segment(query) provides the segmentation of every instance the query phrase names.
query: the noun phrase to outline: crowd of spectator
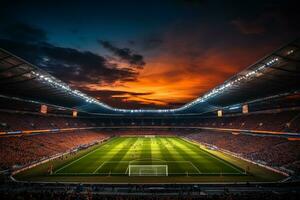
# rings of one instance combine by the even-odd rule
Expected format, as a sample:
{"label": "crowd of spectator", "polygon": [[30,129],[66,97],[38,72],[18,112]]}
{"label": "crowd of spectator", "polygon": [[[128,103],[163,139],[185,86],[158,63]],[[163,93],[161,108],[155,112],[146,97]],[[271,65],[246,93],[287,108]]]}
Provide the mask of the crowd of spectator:
{"label": "crowd of spectator", "polygon": [[190,134],[186,136],[190,139],[195,140],[202,143],[212,145],[219,148],[232,152],[248,159],[268,165],[273,167],[290,169],[294,171],[298,174],[300,173],[300,140],[290,140],[286,138],[276,137],[272,136],[256,136],[252,135],[236,134],[217,132],[201,132],[196,134]]}
{"label": "crowd of spectator", "polygon": [[51,115],[34,114],[14,113],[4,112],[0,112],[0,132],[2,131],[6,131],[29,130],[51,129],[62,128],[69,128],[84,127],[95,126],[95,124],[86,119],[78,118],[55,116]]}
{"label": "crowd of spectator", "polygon": [[115,130],[111,129],[112,130],[106,130],[107,133],[111,135],[138,135],[136,136],[141,135],[141,136],[148,135],[177,135],[185,133],[192,133],[196,131],[190,130],[178,130],[172,129],[174,130],[156,129],[143,129],[135,128],[133,129],[119,129]]}
{"label": "crowd of spectator", "polygon": [[8,169],[14,167],[19,167],[28,165],[36,161],[46,158],[50,157],[59,153],[63,153],[69,150],[101,140],[107,137],[105,134],[94,131],[80,130],[82,131],[75,131],[52,133],[47,133],[32,135],[23,135],[16,137],[0,137],[0,169]]}
{"label": "crowd of spectator", "polygon": [[254,113],[246,114],[226,115],[222,117],[214,117],[178,118],[174,119],[170,118],[146,119],[132,119],[128,120],[121,118],[96,118],[98,117],[90,118],[72,118],[71,116],[51,115],[47,115],[35,113],[4,112],[0,112],[0,132],[5,131],[32,130],[43,129],[70,128],[83,127],[98,127],[131,126],[137,127],[142,126],[167,126],[176,127],[181,126],[204,127],[217,128],[236,129],[253,130],[272,131],[295,132],[300,132],[300,110],[288,110],[290,111]]}
{"label": "crowd of spectator", "polygon": [[296,132],[300,132],[300,111],[285,111],[283,112],[259,113],[247,114],[231,116],[227,116],[210,118],[204,118],[200,119],[198,125],[200,126],[220,128],[242,129],[253,130],[277,131]]}
{"label": "crowd of spectator", "polygon": [[248,200],[252,199],[281,200],[295,200],[299,198],[298,194],[289,193],[287,192],[283,193],[267,192],[269,191],[261,192],[251,191],[253,192],[232,193],[228,192],[220,194],[206,195],[200,192],[182,192],[182,194],[159,194],[155,193],[146,195],[138,194],[106,194],[102,194],[96,193],[89,191],[85,192],[65,191],[47,191],[37,192],[39,191],[32,192],[24,191],[22,192],[16,192],[12,193],[6,192],[0,193],[1,197],[8,200],[12,199],[25,200],[34,200],[38,199],[53,200],[70,200],[74,199],[79,200],[101,200],[136,200],[140,199],[147,200]]}

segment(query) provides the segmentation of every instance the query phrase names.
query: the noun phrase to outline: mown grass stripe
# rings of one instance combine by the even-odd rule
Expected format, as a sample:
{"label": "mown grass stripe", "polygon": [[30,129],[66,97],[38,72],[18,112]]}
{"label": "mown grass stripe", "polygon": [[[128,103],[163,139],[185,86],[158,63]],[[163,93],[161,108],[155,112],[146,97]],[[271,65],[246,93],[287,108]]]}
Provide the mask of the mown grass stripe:
{"label": "mown grass stripe", "polygon": [[[126,174],[127,167],[130,162],[139,163],[153,164],[162,163],[170,165],[169,169],[173,172],[169,174],[180,174],[185,175],[186,173],[191,174],[220,174],[219,169],[217,173],[209,169],[208,166],[203,166],[199,168],[198,164],[207,162],[210,166],[214,164],[219,165],[225,165],[234,171],[232,172],[228,169],[223,172],[221,169],[222,174],[236,174],[235,171],[241,173],[241,171],[220,159],[218,159],[201,148],[180,138],[174,137],[157,137],[120,137],[88,153],[55,171],[58,174],[85,174],[105,175],[112,174]],[[90,171],[86,170],[86,163],[92,163],[90,159],[96,160],[93,161],[100,164]],[[85,161],[81,159],[86,158]]]}
{"label": "mown grass stripe", "polygon": [[[206,154],[212,158],[213,158],[224,164],[238,172],[238,173],[243,174],[245,173],[240,169],[238,168],[234,165],[214,155],[201,148],[200,146],[196,146],[196,145],[185,140],[180,138],[178,138],[178,140],[182,140],[181,141],[189,144],[196,148],[200,149],[202,152]],[[224,174],[226,173],[221,173]]]}

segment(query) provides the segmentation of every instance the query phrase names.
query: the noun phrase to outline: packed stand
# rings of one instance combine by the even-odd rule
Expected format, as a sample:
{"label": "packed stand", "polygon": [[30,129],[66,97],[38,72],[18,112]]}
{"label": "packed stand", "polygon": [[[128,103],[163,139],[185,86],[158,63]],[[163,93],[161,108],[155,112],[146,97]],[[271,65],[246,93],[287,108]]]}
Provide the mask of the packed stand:
{"label": "packed stand", "polygon": [[206,118],[199,119],[200,123],[199,121],[198,126],[219,128],[236,129],[256,130],[275,131],[296,132],[300,132],[300,110],[296,111],[288,111],[273,113],[257,113],[229,116]]}
{"label": "packed stand", "polygon": [[18,113],[0,112],[0,132],[3,131],[7,131],[30,130],[52,129],[63,128],[67,128],[86,127],[90,127],[95,126],[95,124],[86,119],[78,118],[67,117],[51,115],[34,114]]}
{"label": "packed stand", "polygon": [[300,140],[289,140],[285,138],[266,136],[259,136],[239,134],[238,135],[229,133],[217,132],[199,132],[201,133],[185,135],[190,139],[195,140],[201,143],[215,146],[215,147],[229,151],[248,159],[277,168],[292,170],[298,174],[300,173]]}
{"label": "packed stand", "polygon": [[183,133],[192,133],[195,131],[191,130],[184,130],[186,131],[178,130],[172,130],[154,129],[153,130],[149,129],[141,129],[137,128],[133,129],[123,129],[119,128],[121,129],[107,130],[106,131],[106,132],[112,135],[117,136],[122,135],[120,136],[129,135],[143,136],[146,135],[178,135]]}
{"label": "packed stand", "polygon": [[170,199],[179,200],[243,200],[255,199],[278,200],[295,200],[299,198],[299,194],[295,192],[283,192],[279,193],[267,191],[259,192],[255,191],[241,192],[237,193],[231,192],[226,191],[222,193],[208,194],[204,191],[198,190],[192,190],[185,192],[179,193],[163,194],[154,192],[151,194],[143,195],[143,193],[137,194],[126,194],[122,193],[110,194],[103,194],[99,193],[89,190],[80,192],[78,191],[54,191],[47,190],[43,191],[32,191],[0,192],[0,195],[5,199],[33,200],[40,199],[49,199],[69,200],[73,199],[80,200],[92,200],[90,199],[99,200],[136,200],[140,199],[149,200],[172,200]]}
{"label": "packed stand", "polygon": [[13,167],[19,167],[29,165],[34,162],[39,160],[48,158],[59,153],[63,153],[69,150],[77,148],[83,145],[90,144],[103,139],[107,137],[104,133],[100,133],[96,131],[91,131],[84,130],[80,131],[63,132],[55,133],[48,133],[32,135],[25,135],[17,137],[0,137],[0,170],[9,169]]}

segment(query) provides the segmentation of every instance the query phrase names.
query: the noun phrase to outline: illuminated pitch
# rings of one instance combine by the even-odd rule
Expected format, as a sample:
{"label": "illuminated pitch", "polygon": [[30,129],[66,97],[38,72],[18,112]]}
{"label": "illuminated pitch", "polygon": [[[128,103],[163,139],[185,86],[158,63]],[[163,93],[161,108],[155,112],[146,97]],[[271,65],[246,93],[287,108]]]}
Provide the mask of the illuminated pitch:
{"label": "illuminated pitch", "polygon": [[[208,149],[196,143],[191,142],[179,137],[171,136],[127,136],[125,137],[116,137],[101,145],[96,146],[78,153],[65,160],[58,160],[47,163],[17,175],[16,178],[24,179],[34,181],[74,181],[87,182],[91,181],[102,182],[153,182],[157,181],[170,182],[206,182],[257,181],[273,181],[284,177],[271,171],[214,150]],[[50,165],[53,166],[53,170],[46,172]]]}

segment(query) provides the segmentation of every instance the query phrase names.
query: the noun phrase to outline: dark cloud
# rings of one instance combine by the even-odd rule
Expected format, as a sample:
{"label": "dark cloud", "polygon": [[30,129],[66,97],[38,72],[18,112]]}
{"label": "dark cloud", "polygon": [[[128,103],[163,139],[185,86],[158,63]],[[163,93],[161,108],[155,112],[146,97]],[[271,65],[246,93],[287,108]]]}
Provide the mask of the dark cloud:
{"label": "dark cloud", "polygon": [[108,41],[99,40],[98,42],[106,49],[113,53],[116,56],[122,60],[129,63],[132,67],[142,68],[145,64],[143,56],[138,54],[133,53],[129,48],[118,48]]}
{"label": "dark cloud", "polygon": [[139,47],[141,50],[146,51],[156,50],[162,46],[163,44],[163,42],[162,35],[156,34],[150,34],[145,36],[140,39],[134,40],[129,40],[128,43],[131,46]]}
{"label": "dark cloud", "polygon": [[119,69],[116,65],[112,66],[107,63],[104,57],[88,51],[81,51],[71,48],[60,47],[47,43],[47,34],[42,30],[24,23],[15,23],[2,29],[0,33],[0,41],[1,47],[6,49],[27,60],[51,73],[64,81],[75,85],[79,83],[90,83],[109,84],[118,81],[131,81],[135,80],[138,73],[132,69],[126,68]]}
{"label": "dark cloud", "polygon": [[268,15],[270,19],[269,22],[270,23],[276,24],[278,27],[285,28],[285,31],[291,31],[295,30],[299,31],[300,26],[299,24],[300,16],[299,1],[297,0],[286,0],[286,1],[269,2],[266,7],[267,10],[264,11],[265,15]]}
{"label": "dark cloud", "polygon": [[142,42],[142,48],[145,50],[153,50],[158,48],[161,47],[162,43],[163,45],[163,40],[157,37],[148,37],[150,38],[145,38]]}
{"label": "dark cloud", "polygon": [[264,24],[260,23],[257,21],[246,21],[239,18],[239,19],[234,20],[230,23],[233,25],[237,28],[237,30],[243,34],[247,35],[254,34],[261,34],[265,32],[266,30]]}
{"label": "dark cloud", "polygon": [[[135,81],[138,75],[138,73],[135,68],[125,67],[120,68],[117,64],[112,64],[107,62],[106,58],[102,56],[89,51],[80,51],[76,49],[56,46],[47,42],[47,34],[42,30],[27,24],[15,24],[12,26],[8,26],[0,30],[0,47],[9,51],[45,70],[58,78],[91,95],[107,102],[113,101],[117,105],[127,100],[125,96],[135,96],[150,95],[150,93],[138,93],[122,91],[92,91],[82,86],[87,84],[106,85],[110,85],[116,82],[120,83],[125,82]],[[142,57],[136,54],[132,54],[130,50],[122,49],[118,52],[123,59],[128,59],[131,65],[136,65],[143,66],[144,64]],[[119,97],[113,98],[114,95],[122,95]],[[128,53],[127,58],[126,53]]]}
{"label": "dark cloud", "polygon": [[128,40],[128,44],[131,45],[135,45],[137,43],[133,40]]}
{"label": "dark cloud", "polygon": [[86,89],[88,88],[83,88],[83,89],[88,91],[89,94],[99,98],[109,98],[115,95],[125,95],[138,96],[142,96],[154,94],[151,92],[133,92],[118,90],[91,90],[93,91]]}
{"label": "dark cloud", "polygon": [[[256,34],[265,35],[271,37],[272,35],[292,33],[299,33],[299,28],[300,26],[298,22],[300,18],[300,14],[299,10],[298,1],[292,0],[287,0],[286,2],[274,1],[265,1],[261,2],[260,9],[256,9],[253,13],[247,15],[240,13],[239,16],[232,20],[231,23],[240,33],[247,35]],[[254,7],[250,5],[245,4],[249,7]],[[278,33],[282,31],[284,33]]]}
{"label": "dark cloud", "polygon": [[[159,99],[155,99],[149,98],[147,97],[150,96],[154,93],[150,92],[132,92],[120,90],[89,90],[89,88],[83,87],[82,86],[81,90],[90,95],[95,97],[105,103],[118,108],[135,109],[143,105],[144,108],[151,108],[153,109],[169,107],[175,107],[181,105],[183,105],[183,103],[179,103],[173,104],[174,103],[165,102]],[[152,102],[150,101],[163,103],[165,105],[161,105],[156,103],[150,103]],[[135,99],[140,99],[138,100],[133,100],[132,97],[138,97]]]}
{"label": "dark cloud", "polygon": [[[133,70],[129,68],[124,68],[120,69],[115,66],[109,66],[106,62],[105,58],[101,56],[88,51],[84,51],[84,52],[69,48],[53,47],[51,48],[45,48],[44,51],[46,55],[50,58],[48,62],[52,64],[52,66],[56,68],[55,72],[59,71],[58,67],[59,68],[64,68],[58,76],[64,78],[68,70],[70,75],[68,79],[72,81],[78,82],[106,84],[113,83],[117,81],[131,81],[135,80],[137,73]],[[58,62],[63,64],[60,67],[56,66]]]}
{"label": "dark cloud", "polygon": [[[70,4],[66,2],[58,5],[52,1],[47,4],[22,2],[14,3],[4,0],[10,5],[8,9],[2,2],[0,9],[0,30],[1,46],[30,61],[61,79],[96,97],[113,106],[126,108],[157,107],[167,107],[178,106],[183,102],[187,102],[211,89],[280,45],[299,35],[299,10],[298,1],[294,0],[278,1],[239,1],[235,0],[225,1],[187,0],[161,1],[157,7],[157,1],[147,5],[147,9],[155,15],[145,15],[144,10],[145,4],[126,3],[116,7],[115,3],[110,2],[103,4],[87,4],[83,1],[79,4],[74,3],[70,10]],[[22,23],[10,23],[13,19],[24,20],[37,25],[43,23],[49,32],[51,40],[62,47],[50,44],[44,31]],[[78,49],[97,49],[99,44],[109,51],[109,57],[88,51],[82,51]],[[115,41],[126,45],[122,47],[107,41]],[[100,37],[109,40],[93,44]],[[139,91],[156,91],[153,93],[134,93]],[[102,86],[112,91],[100,91]],[[147,56],[147,66],[143,56]],[[132,92],[114,90],[128,90]]]}
{"label": "dark cloud", "polygon": [[203,6],[206,2],[206,0],[177,0],[174,2],[177,2],[184,5],[189,6],[197,7],[199,6]]}
{"label": "dark cloud", "polygon": [[20,22],[17,22],[10,24],[1,28],[0,31],[1,31],[0,35],[3,39],[4,38],[16,41],[29,42],[42,42],[47,40],[47,35],[45,31],[33,26]]}
{"label": "dark cloud", "polygon": [[124,68],[120,69],[115,66],[109,66],[104,57],[88,51],[79,51],[75,49],[59,47],[46,43],[32,44],[12,41],[10,40],[0,39],[0,45],[4,48],[42,68],[66,82],[74,84],[85,83],[89,83],[110,84],[119,81],[132,81],[136,79],[138,73],[132,69],[128,68]]}

